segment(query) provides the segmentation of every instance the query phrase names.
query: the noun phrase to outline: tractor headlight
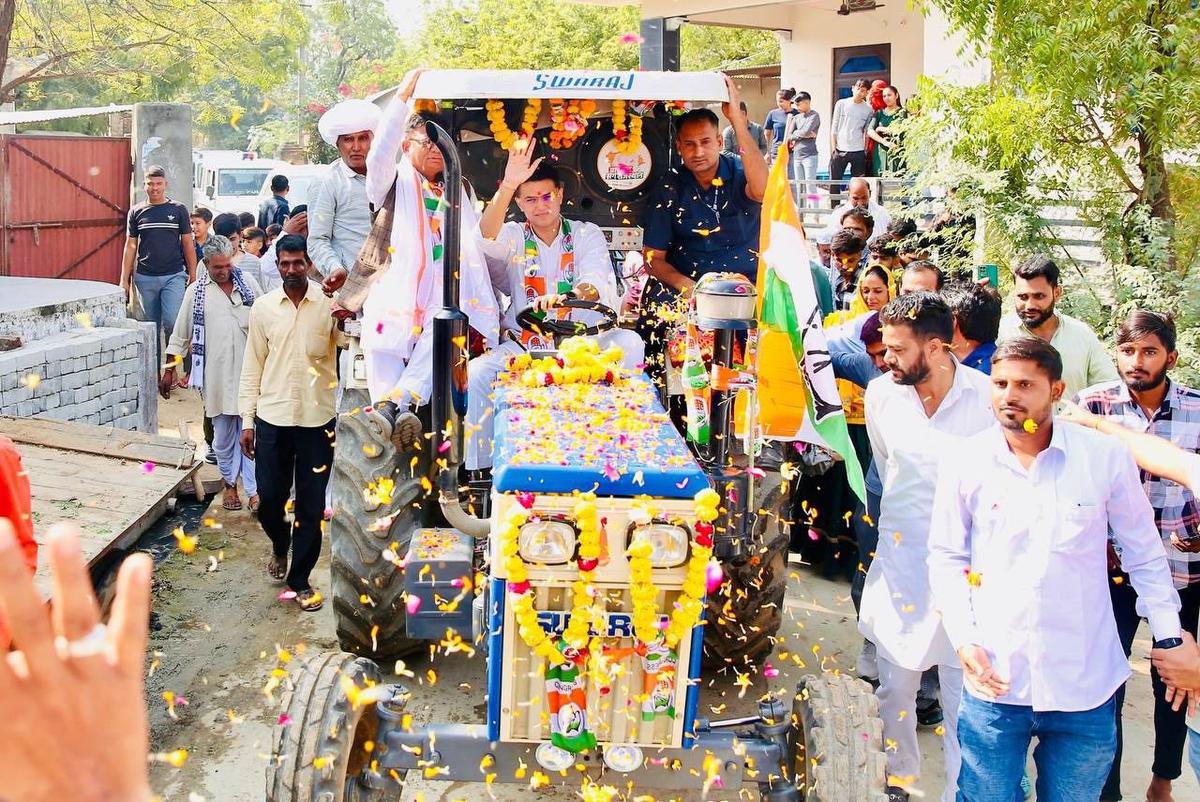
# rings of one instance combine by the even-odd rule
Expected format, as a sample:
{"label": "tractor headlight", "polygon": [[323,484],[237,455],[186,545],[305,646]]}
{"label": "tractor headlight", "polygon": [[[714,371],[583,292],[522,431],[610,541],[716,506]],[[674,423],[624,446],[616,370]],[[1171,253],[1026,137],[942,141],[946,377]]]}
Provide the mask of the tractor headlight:
{"label": "tractor headlight", "polygon": [[530,521],[521,528],[518,539],[520,556],[527,562],[554,565],[567,563],[574,553],[576,542],[576,532],[572,525],[564,521],[549,519]]}
{"label": "tractor headlight", "polygon": [[683,564],[688,556],[689,533],[685,527],[663,522],[653,522],[634,528],[630,541],[647,540],[653,547],[650,558],[653,568],[670,568]]}

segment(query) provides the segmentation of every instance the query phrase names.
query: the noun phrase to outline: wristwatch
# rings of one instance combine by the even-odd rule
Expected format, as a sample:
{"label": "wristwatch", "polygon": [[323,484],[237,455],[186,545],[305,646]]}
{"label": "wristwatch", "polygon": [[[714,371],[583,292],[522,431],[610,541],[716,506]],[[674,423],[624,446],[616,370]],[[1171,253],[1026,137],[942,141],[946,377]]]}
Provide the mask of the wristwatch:
{"label": "wristwatch", "polygon": [[1183,644],[1183,639],[1179,637],[1174,637],[1161,640],[1155,640],[1153,643],[1153,648],[1158,649],[1170,649],[1178,647]]}

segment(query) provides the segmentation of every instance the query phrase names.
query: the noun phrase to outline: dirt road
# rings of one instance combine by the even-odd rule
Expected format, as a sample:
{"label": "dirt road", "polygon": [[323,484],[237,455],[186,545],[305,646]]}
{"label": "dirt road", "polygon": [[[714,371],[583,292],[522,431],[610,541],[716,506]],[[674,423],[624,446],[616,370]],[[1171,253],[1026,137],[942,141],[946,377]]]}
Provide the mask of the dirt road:
{"label": "dirt road", "polygon": [[[225,512],[217,503],[197,530],[198,546],[190,555],[175,550],[156,569],[155,603],[159,627],[151,636],[152,672],[146,687],[154,751],[188,749],[189,757],[181,769],[158,763],[153,770],[154,788],[166,801],[260,802],[264,797],[265,771],[273,730],[279,719],[278,692],[273,700],[263,693],[282,648],[294,652],[335,648],[331,605],[314,614],[301,613],[293,602],[279,600],[280,588],[268,582],[265,570],[268,551],[266,538],[247,512]],[[768,690],[788,692],[800,675],[814,669],[852,670],[859,643],[847,584],[822,580],[803,568],[791,572],[783,638],[770,661],[778,677],[753,676],[741,699],[732,678],[708,677],[702,697],[702,714],[718,718],[754,712],[754,699]],[[413,714],[420,721],[481,722],[483,703],[483,661],[456,655],[411,663],[417,679],[406,681],[414,692]],[[1148,647],[1144,631],[1135,646],[1134,672],[1126,705],[1124,777],[1127,798],[1139,797],[1149,778],[1152,739]],[[482,784],[424,783],[412,772],[402,799],[426,802],[489,799]],[[919,787],[929,800],[941,794],[941,748],[935,731],[922,731],[921,742],[927,758]],[[531,793],[526,785],[496,785],[495,797],[500,800],[529,800]],[[1185,776],[1176,786],[1176,800],[1200,799],[1200,791],[1185,765]],[[539,800],[578,800],[577,790],[546,788],[532,795]],[[313,580],[322,589],[329,588],[329,563],[323,554]],[[189,406],[172,399],[163,420],[189,415]],[[699,800],[699,794],[660,794],[659,799]],[[437,681],[430,685],[425,674],[432,667]],[[164,696],[167,691],[174,695],[173,713]]]}

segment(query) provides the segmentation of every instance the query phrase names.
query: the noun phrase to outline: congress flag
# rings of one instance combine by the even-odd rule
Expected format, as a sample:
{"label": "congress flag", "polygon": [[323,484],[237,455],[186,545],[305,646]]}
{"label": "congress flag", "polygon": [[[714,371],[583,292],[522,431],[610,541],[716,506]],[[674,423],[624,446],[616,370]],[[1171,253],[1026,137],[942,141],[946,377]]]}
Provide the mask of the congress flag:
{"label": "congress flag", "polygon": [[836,453],[845,461],[850,485],[860,499],[865,500],[863,473],[849,436],[826,339],[816,291],[809,265],[809,249],[787,177],[788,154],[782,146],[770,172],[762,208],[757,293],[759,326],[757,356],[759,421],[764,437],[777,440],[810,442]]}

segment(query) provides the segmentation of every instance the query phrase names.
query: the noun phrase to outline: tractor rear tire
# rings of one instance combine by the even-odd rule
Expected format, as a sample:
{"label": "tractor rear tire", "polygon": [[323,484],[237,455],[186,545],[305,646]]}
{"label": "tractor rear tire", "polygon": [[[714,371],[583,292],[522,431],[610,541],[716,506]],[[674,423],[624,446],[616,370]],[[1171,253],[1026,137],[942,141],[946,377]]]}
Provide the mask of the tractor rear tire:
{"label": "tractor rear tire", "polygon": [[[273,737],[272,757],[267,770],[267,802],[386,802],[400,798],[402,783],[396,775],[382,775],[370,769],[371,760],[379,755],[379,723],[374,702],[352,703],[342,686],[343,677],[347,677],[360,689],[381,685],[380,672],[375,663],[340,652],[322,652],[305,659],[289,677],[282,704],[285,714]],[[368,752],[367,742],[374,743]]]}
{"label": "tractor rear tire", "polygon": [[[332,598],[339,644],[343,650],[376,660],[407,656],[422,649],[426,642],[406,637],[405,574],[383,554],[388,548],[400,559],[407,554],[411,539],[421,525],[426,492],[421,483],[429,459],[421,451],[415,471],[411,466],[412,454],[398,454],[385,424],[377,414],[359,410],[338,415],[332,482],[333,514],[330,523]],[[368,484],[388,477],[395,483],[390,499],[368,499],[365,493]]]}
{"label": "tractor rear tire", "polygon": [[806,802],[887,802],[886,779],[886,759],[882,745],[882,724],[878,716],[878,704],[871,687],[865,682],[845,673],[827,673],[820,676],[806,675],[799,682],[793,704],[791,746],[793,782]]}
{"label": "tractor rear tire", "polygon": [[[720,588],[708,597],[704,635],[704,665],[712,670],[733,668],[744,672],[747,667],[760,664],[771,653],[783,620],[783,610],[788,578],[789,531],[781,522],[787,485],[776,481],[761,498],[761,502],[751,515],[751,536],[748,551],[749,559],[740,565],[730,563],[724,566],[725,579]],[[779,474],[767,474],[777,481]]]}

